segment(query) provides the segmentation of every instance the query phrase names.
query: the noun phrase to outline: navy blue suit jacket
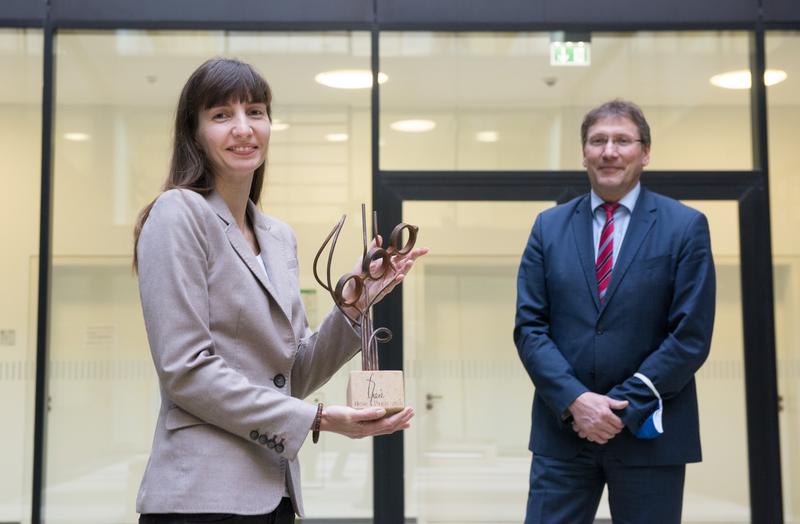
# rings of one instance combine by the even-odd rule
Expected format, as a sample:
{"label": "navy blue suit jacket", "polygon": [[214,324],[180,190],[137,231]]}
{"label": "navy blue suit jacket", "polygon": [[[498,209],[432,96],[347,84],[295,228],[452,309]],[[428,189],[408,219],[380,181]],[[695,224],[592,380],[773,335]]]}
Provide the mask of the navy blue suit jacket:
{"label": "navy blue suit jacket", "polygon": [[[708,356],[715,310],[715,277],[707,220],[703,214],[676,201],[642,188],[633,212],[615,265],[604,304],[599,303],[594,265],[592,213],[588,194],[541,213],[536,219],[519,267],[517,309],[514,338],[520,357],[535,386],[530,447],[535,454],[570,460],[589,442],[580,438],[562,416],[581,393],[591,391],[629,402],[627,409],[617,412],[627,427],[605,445],[608,453],[629,465],[665,465],[701,461],[695,373]],[[653,393],[633,374],[638,371],[650,378],[664,399],[664,434],[653,440],[639,440],[633,435],[658,405]]]}

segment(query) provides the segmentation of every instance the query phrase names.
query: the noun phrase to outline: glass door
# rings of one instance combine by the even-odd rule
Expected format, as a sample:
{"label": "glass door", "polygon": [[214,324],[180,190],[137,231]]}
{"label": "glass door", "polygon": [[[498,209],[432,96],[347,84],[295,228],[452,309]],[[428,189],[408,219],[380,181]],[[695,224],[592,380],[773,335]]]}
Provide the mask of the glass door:
{"label": "glass door", "polygon": [[515,306],[516,274],[520,254],[530,232],[531,218],[554,202],[406,202],[403,213],[405,219],[420,226],[423,243],[432,249],[404,289],[404,353],[408,402],[416,408],[416,421],[406,435],[407,516],[416,516],[419,522],[519,522],[525,505],[530,454],[527,449],[530,404],[534,388],[519,361],[511,336]]}
{"label": "glass door", "polygon": [[[406,477],[406,514],[421,523],[520,523],[524,518],[531,455],[527,448],[530,425],[530,408],[534,388],[520,362],[511,336],[515,311],[517,266],[536,214],[556,203],[549,201],[504,202],[406,201],[403,206],[403,220],[420,225],[422,242],[432,249],[404,286],[404,363],[409,401],[417,410],[417,418],[405,437]],[[688,466],[684,504],[684,522],[750,522],[740,280],[738,214],[736,201],[694,201],[685,203],[703,211],[709,219],[718,280],[716,323],[710,357],[697,375],[704,462]],[[597,515],[601,520],[610,518],[605,495]]]}

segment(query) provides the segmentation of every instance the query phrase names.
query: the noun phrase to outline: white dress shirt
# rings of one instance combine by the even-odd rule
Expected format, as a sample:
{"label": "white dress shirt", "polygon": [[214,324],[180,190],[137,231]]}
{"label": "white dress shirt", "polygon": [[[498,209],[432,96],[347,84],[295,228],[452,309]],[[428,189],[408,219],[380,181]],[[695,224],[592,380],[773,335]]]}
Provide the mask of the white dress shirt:
{"label": "white dress shirt", "polygon": [[[620,206],[614,213],[613,249],[612,262],[612,268],[616,261],[619,253],[630,221],[630,217],[632,213],[641,190],[640,182],[619,201]],[[606,213],[602,206],[605,202],[592,190],[590,194],[593,218],[594,257],[596,261],[598,251],[601,233],[606,221]]]}

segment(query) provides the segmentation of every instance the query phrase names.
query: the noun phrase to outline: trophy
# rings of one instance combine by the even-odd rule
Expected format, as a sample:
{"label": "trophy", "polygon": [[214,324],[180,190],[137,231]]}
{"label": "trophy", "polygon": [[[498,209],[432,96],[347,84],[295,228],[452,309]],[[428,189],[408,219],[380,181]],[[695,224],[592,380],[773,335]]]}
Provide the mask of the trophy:
{"label": "trophy", "polygon": [[[350,371],[347,392],[347,405],[352,408],[383,407],[388,415],[399,412],[404,408],[404,388],[402,371],[383,371],[379,370],[378,344],[389,342],[392,337],[391,331],[384,327],[374,329],[372,321],[372,307],[391,283],[397,272],[393,259],[398,255],[408,254],[414,247],[418,230],[416,226],[400,223],[392,230],[387,248],[377,242],[377,213],[373,212],[372,237],[377,243],[370,250],[368,245],[365,204],[362,204],[363,251],[359,271],[344,274],[333,287],[331,277],[331,267],[336,244],[346,219],[345,214],[326,238],[315,257],[313,266],[315,279],[331,296],[335,304],[360,332],[362,353],[362,371]],[[317,270],[319,260],[329,243],[325,281],[321,279]],[[385,281],[384,286],[370,296],[368,281]],[[351,295],[349,299],[345,297],[345,291],[350,285]],[[407,231],[408,238],[404,243],[403,236]]]}

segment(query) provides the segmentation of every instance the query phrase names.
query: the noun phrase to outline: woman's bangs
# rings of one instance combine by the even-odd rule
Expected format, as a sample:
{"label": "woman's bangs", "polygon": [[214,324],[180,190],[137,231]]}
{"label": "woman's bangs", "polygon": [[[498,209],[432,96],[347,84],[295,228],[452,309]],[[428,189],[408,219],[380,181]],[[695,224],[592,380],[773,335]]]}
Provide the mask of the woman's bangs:
{"label": "woman's bangs", "polygon": [[225,71],[217,70],[208,75],[207,80],[209,81],[204,93],[202,106],[206,109],[226,104],[230,102],[245,103],[263,103],[270,106],[270,99],[269,88],[266,81],[245,64],[235,64],[228,63]]}

